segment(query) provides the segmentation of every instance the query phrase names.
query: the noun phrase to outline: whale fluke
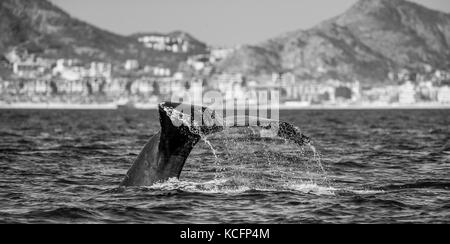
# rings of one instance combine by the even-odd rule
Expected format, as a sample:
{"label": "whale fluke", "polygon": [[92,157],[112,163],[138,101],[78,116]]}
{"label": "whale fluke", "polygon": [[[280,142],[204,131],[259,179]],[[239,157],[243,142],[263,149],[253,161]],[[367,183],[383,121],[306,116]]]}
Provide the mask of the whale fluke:
{"label": "whale fluke", "polygon": [[300,130],[288,123],[275,121],[260,121],[260,119],[252,117],[245,117],[246,123],[242,124],[233,119],[233,122],[228,123],[220,117],[216,115],[215,111],[205,107],[178,103],[165,102],[159,105],[159,112],[161,128],[160,132],[153,136],[143,149],[126,175],[120,186],[147,186],[173,178],[179,178],[184,165],[191,151],[201,138],[201,135],[207,135],[221,131],[226,127],[238,127],[254,125],[268,129],[275,127],[278,131],[278,136],[294,142],[299,145],[307,144],[310,140],[300,132]]}
{"label": "whale fluke", "polygon": [[[190,121],[194,121],[196,117],[202,118],[202,114],[209,111],[212,115],[214,112],[204,107],[175,103],[166,102],[159,105],[159,112],[161,128],[160,132],[153,136],[143,149],[128,172],[125,178],[121,184],[123,186],[148,186],[160,181],[166,180],[170,178],[179,178],[183,167],[191,151],[201,138],[199,133],[194,133],[187,122],[181,120],[187,118],[177,118],[175,115],[169,116],[169,110],[176,111],[177,108],[181,107],[192,111]],[[202,133],[207,134],[221,130],[221,128],[214,126],[201,126]],[[177,119],[180,121],[175,121]]]}

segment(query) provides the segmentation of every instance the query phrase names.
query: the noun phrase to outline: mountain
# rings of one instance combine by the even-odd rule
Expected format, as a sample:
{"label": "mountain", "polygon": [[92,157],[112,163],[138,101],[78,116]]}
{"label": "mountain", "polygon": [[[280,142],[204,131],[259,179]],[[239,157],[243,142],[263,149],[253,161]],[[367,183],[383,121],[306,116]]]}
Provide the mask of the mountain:
{"label": "mountain", "polygon": [[280,36],[256,46],[246,46],[242,48],[221,63],[217,69],[224,71],[235,71],[240,70],[249,75],[257,75],[265,73],[291,71],[300,77],[321,79],[325,78],[358,79],[365,82],[376,82],[385,81],[388,73],[404,68],[415,70],[423,69],[426,64],[436,68],[450,69],[450,14],[428,9],[417,4],[403,0],[360,0],[346,12],[339,16],[323,22],[308,30],[299,30]]}
{"label": "mountain", "polygon": [[[106,31],[74,18],[47,0],[0,0],[0,53],[3,53],[14,47],[20,47],[44,57],[75,57],[84,60],[92,60],[114,62],[112,63],[121,62],[127,59],[137,59],[142,62],[150,65],[159,64],[163,64],[170,67],[176,68],[180,62],[186,59],[188,54],[156,51],[145,47],[131,36],[122,36]],[[194,51],[203,52],[200,48]],[[178,33],[180,35],[188,35],[186,34]]]}

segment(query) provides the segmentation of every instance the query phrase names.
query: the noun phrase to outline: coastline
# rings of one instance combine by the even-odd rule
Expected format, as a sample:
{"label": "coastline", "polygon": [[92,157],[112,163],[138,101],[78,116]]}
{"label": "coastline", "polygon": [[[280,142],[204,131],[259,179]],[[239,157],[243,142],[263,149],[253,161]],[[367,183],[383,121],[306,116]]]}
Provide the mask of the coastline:
{"label": "coastline", "polygon": [[22,110],[20,109],[29,110],[57,110],[61,109],[61,110],[65,109],[70,110],[112,110],[117,109],[117,105],[113,104],[75,104],[53,103],[18,103],[6,104],[0,103],[0,109],[9,110],[7,109],[16,110]]}
{"label": "coastline", "polygon": [[[450,104],[421,103],[423,104],[414,104],[404,105],[400,104],[384,105],[371,104],[353,105],[283,105],[279,105],[279,110],[403,110],[426,109],[450,109]],[[5,110],[21,110],[19,109],[28,110],[115,110],[120,108],[116,103],[103,104],[76,104],[54,103],[11,103],[13,104],[0,103],[0,109]],[[132,109],[141,110],[154,110],[158,108],[158,104],[136,104]]]}
{"label": "coastline", "polygon": [[379,105],[364,104],[360,105],[320,105],[300,106],[280,105],[280,110],[410,110],[431,109],[435,109],[433,110],[441,109],[445,110],[450,108],[450,104],[417,104],[407,105],[401,104],[383,105]]}

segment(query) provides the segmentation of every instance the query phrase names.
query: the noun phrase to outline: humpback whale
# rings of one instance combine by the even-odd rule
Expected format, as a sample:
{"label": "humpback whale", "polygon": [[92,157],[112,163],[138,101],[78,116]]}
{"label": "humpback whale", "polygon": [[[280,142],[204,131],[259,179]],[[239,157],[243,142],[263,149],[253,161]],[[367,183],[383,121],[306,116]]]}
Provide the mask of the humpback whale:
{"label": "humpback whale", "polygon": [[[161,128],[160,132],[153,136],[144,147],[122,181],[121,186],[149,186],[155,183],[165,181],[171,178],[179,178],[185,163],[191,151],[201,138],[201,135],[207,135],[222,131],[226,127],[237,127],[244,126],[238,124],[236,118],[230,123],[224,122],[221,117],[216,115],[215,111],[205,107],[193,105],[178,103],[165,102],[158,105]],[[299,129],[286,122],[268,122],[261,119],[246,116],[244,127],[254,123],[259,127],[269,129],[274,126],[277,126],[278,136],[294,142],[299,145],[309,144],[310,139],[301,133]]]}

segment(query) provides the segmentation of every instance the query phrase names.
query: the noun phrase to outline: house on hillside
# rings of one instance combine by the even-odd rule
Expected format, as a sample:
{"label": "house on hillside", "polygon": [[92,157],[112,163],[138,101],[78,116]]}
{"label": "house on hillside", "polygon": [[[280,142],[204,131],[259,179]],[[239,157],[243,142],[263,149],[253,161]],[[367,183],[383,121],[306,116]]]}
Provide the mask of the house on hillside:
{"label": "house on hillside", "polygon": [[126,60],[125,64],[124,65],[125,70],[129,71],[133,71],[139,69],[139,61],[137,60]]}
{"label": "house on hillside", "polygon": [[39,59],[29,58],[31,59],[23,60],[19,61],[12,64],[13,70],[13,74],[21,78],[25,78],[30,79],[42,76],[43,75],[50,69],[50,65],[47,64],[43,61]]}
{"label": "house on hillside", "polygon": [[187,53],[189,50],[189,42],[186,40],[181,39],[183,38],[174,38],[162,35],[152,34],[154,35],[147,35],[139,37],[138,40],[141,43],[147,48],[152,49],[158,51],[164,51],[176,53]]}
{"label": "house on hillside", "polygon": [[81,80],[85,78],[92,79],[103,79],[107,81],[105,82],[110,82],[112,77],[112,65],[108,63],[100,62],[92,62],[87,66],[86,66],[78,60],[74,59],[60,59],[56,61],[56,65],[53,69],[52,72],[54,76],[59,76],[62,80],[74,81]]}

